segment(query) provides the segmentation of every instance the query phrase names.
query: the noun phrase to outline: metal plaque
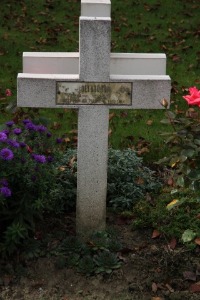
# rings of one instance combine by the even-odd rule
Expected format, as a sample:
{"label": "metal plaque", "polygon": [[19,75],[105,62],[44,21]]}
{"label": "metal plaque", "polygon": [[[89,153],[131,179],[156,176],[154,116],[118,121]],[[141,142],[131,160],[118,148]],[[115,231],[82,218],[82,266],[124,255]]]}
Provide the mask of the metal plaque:
{"label": "metal plaque", "polygon": [[66,82],[57,82],[56,91],[56,104],[59,105],[125,105],[130,106],[132,103],[132,83],[128,82],[127,83],[115,82],[98,83],[96,82]]}

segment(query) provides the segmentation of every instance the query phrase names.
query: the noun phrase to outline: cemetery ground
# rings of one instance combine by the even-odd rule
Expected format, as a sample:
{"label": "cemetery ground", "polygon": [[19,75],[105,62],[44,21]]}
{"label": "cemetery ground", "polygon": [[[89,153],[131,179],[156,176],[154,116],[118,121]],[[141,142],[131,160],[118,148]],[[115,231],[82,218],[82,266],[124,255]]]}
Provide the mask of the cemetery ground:
{"label": "cemetery ground", "polygon": [[[118,253],[122,267],[114,269],[111,273],[100,273],[92,275],[84,274],[75,267],[66,266],[66,262],[52,254],[61,241],[60,236],[68,231],[73,235],[75,226],[74,214],[67,214],[62,217],[46,217],[43,223],[38,226],[37,238],[41,241],[44,235],[52,235],[45,249],[34,249],[39,257],[39,251],[43,252],[42,257],[27,259],[23,262],[16,257],[12,258],[7,264],[3,263],[3,267],[6,272],[0,276],[0,299],[7,300],[31,300],[35,299],[42,300],[74,300],[85,299],[89,300],[93,299],[120,300],[162,300],[166,299],[173,300],[177,300],[181,299],[188,300],[200,299],[199,292],[199,287],[200,269],[199,263],[200,249],[196,248],[192,250],[180,244],[178,245],[176,239],[169,239],[162,235],[157,236],[157,232],[150,228],[137,229],[133,230],[131,224],[131,216],[125,216],[118,214],[108,213],[107,219],[107,223],[117,234],[117,241],[122,243],[123,247]],[[92,239],[87,242],[92,244]],[[85,265],[85,270],[90,268]]]}

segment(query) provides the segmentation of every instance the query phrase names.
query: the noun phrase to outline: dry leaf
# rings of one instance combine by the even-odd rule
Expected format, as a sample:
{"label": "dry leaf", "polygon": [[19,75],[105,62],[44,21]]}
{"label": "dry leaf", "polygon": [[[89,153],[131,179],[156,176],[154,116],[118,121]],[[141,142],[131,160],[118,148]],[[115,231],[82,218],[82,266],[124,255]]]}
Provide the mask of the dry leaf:
{"label": "dry leaf", "polygon": [[200,237],[198,237],[194,240],[195,244],[200,245]]}
{"label": "dry leaf", "polygon": [[175,238],[172,238],[172,239],[168,245],[169,248],[173,250],[176,248],[177,242]]}
{"label": "dry leaf", "polygon": [[153,239],[158,237],[162,234],[157,230],[155,229],[152,234],[152,237],[151,238]]}
{"label": "dry leaf", "polygon": [[156,293],[158,288],[156,283],[153,282],[152,285],[152,290],[155,294]]}
{"label": "dry leaf", "polygon": [[114,111],[113,113],[110,113],[109,116],[109,120],[111,120],[115,115]]}
{"label": "dry leaf", "polygon": [[152,120],[149,120],[145,123],[149,126],[151,126],[153,122]]}
{"label": "dry leaf", "polygon": [[198,282],[196,283],[191,285],[189,290],[191,291],[189,292],[195,293],[199,293],[200,291],[200,282]]}
{"label": "dry leaf", "polygon": [[174,289],[168,284],[166,284],[167,289],[172,293],[174,292]]}
{"label": "dry leaf", "polygon": [[183,275],[184,279],[194,281],[196,281],[196,274],[193,272],[189,271],[185,271],[184,273],[183,271]]}

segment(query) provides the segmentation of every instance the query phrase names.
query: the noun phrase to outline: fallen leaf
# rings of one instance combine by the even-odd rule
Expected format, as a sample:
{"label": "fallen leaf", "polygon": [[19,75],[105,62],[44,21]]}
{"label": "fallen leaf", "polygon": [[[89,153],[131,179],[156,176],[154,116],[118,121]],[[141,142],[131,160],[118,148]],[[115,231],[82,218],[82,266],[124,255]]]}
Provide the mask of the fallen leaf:
{"label": "fallen leaf", "polygon": [[177,244],[177,240],[174,238],[173,237],[168,245],[170,249],[174,250],[175,249]]}
{"label": "fallen leaf", "polygon": [[171,210],[171,209],[179,204],[179,200],[178,199],[174,199],[165,207],[169,210]]}
{"label": "fallen leaf", "polygon": [[172,293],[174,292],[174,289],[168,284],[166,284],[167,289]]}
{"label": "fallen leaf", "polygon": [[200,282],[198,282],[196,283],[191,285],[189,289],[191,291],[189,292],[196,293],[200,292]]}
{"label": "fallen leaf", "polygon": [[69,166],[72,168],[74,164],[75,160],[76,162],[76,157],[74,156],[70,159],[69,164]]}
{"label": "fallen leaf", "polygon": [[158,237],[162,234],[157,230],[156,229],[154,230],[153,231],[151,238],[153,239]]}
{"label": "fallen leaf", "polygon": [[156,283],[154,281],[152,284],[152,290],[155,294],[157,292],[158,288]]}
{"label": "fallen leaf", "polygon": [[109,120],[111,120],[115,115],[114,111],[113,113],[110,113],[109,116]]}
{"label": "fallen leaf", "polygon": [[200,245],[200,237],[198,237],[194,240],[195,244]]}
{"label": "fallen leaf", "polygon": [[149,126],[151,126],[153,122],[152,120],[149,120],[145,123]]}
{"label": "fallen leaf", "polygon": [[163,298],[157,297],[152,297],[151,300],[163,300]]}
{"label": "fallen leaf", "polygon": [[184,274],[183,275],[184,279],[194,281],[196,281],[196,274],[194,272],[190,271],[186,271],[182,273]]}

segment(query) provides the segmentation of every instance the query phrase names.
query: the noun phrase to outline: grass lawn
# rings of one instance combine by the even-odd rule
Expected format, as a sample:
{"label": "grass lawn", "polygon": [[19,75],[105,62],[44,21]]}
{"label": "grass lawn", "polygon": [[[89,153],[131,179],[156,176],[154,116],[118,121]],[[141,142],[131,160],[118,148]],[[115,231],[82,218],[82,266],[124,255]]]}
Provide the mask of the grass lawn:
{"label": "grass lawn", "polygon": [[[167,73],[172,79],[171,107],[186,107],[182,98],[186,88],[195,85],[200,88],[200,46],[199,35],[200,21],[199,14],[200,4],[198,0],[167,0],[163,1],[157,0],[112,0],[112,52],[167,53]],[[5,101],[5,89],[10,88],[13,92],[13,98],[16,98],[17,88],[16,83],[17,73],[22,72],[22,53],[28,51],[56,51],[60,52],[71,51],[78,51],[78,38],[80,7],[80,1],[74,0],[63,1],[55,0],[43,0],[37,1],[23,0],[21,1],[9,1],[2,5],[0,13],[0,33],[1,37],[0,52],[0,100],[3,108]],[[159,124],[164,115],[164,111],[137,110],[133,111],[111,111],[110,132],[110,144],[115,148],[121,148],[140,143],[141,139],[150,142],[152,151],[148,157],[154,159],[158,152],[162,155],[166,150],[163,146],[164,139],[159,136],[159,132],[166,130],[166,126]],[[40,110],[41,117],[47,117],[58,134],[67,134],[73,129],[77,129],[77,113],[58,109]],[[0,121],[2,122],[10,117],[2,111]],[[162,151],[157,152],[161,147]]]}

